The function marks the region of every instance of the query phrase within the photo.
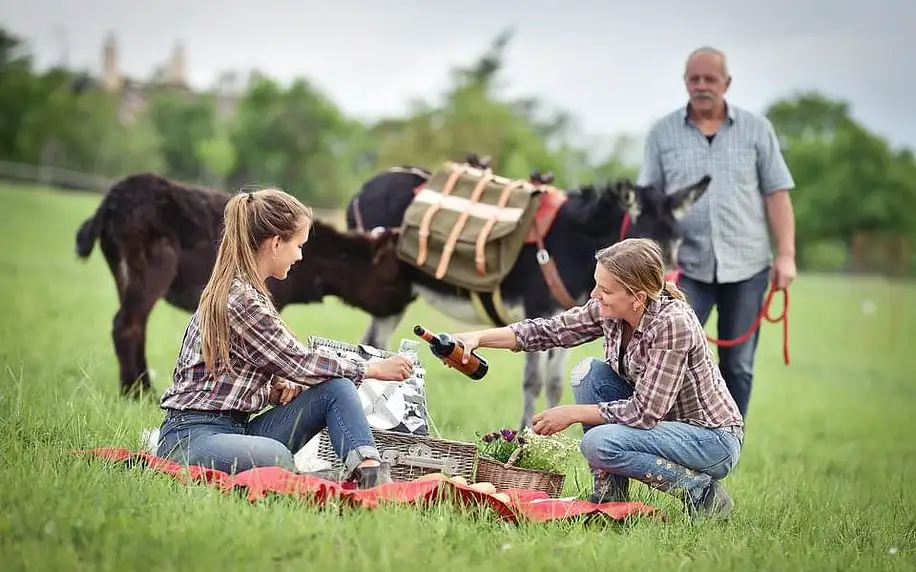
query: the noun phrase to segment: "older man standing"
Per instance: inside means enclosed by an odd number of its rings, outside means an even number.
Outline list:
[[[769,283],[784,289],[796,276],[793,209],[788,191],[795,186],[771,123],[766,117],[739,108],[724,99],[731,82],[724,53],[709,47],[693,51],[686,61],[685,80],[690,102],[657,121],[649,131],[639,184],[654,184],[670,193],[708,174],[713,178],[709,189],[687,212],[682,220],[684,235],[678,257],[682,272],[680,283],[700,321],[705,324],[715,304],[718,315],[718,336],[722,339],[736,339],[748,331],[760,311]],[[741,345],[719,348],[719,366],[742,415],[746,417],[752,385],[754,360],[759,334],[755,334]],[[776,255],[772,254],[771,237],[775,239]]]

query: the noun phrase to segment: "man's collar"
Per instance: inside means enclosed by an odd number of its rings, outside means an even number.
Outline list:
[[[735,123],[735,116],[734,109],[729,105],[727,101],[724,101],[726,116],[730,125]],[[685,124],[689,124],[689,119],[690,103],[688,102],[684,107],[682,111],[682,116]]]

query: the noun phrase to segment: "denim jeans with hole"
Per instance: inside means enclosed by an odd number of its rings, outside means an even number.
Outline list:
[[[760,312],[769,284],[770,267],[744,281],[732,283],[703,283],[681,275],[679,285],[700,321],[705,326],[713,307],[718,309],[717,337],[726,340],[736,339],[747,333]],[[758,345],[760,327],[749,339],[733,347],[718,347],[719,366],[728,388],[737,405],[742,416],[746,418],[751,394],[756,349]]]
[[[687,501],[686,494],[694,501],[699,501],[713,479],[719,480],[725,477],[736,465],[740,456],[742,442],[732,430],[721,428],[711,429],[673,421],[662,421],[650,429],[635,428],[619,424],[583,425],[584,434],[580,446],[581,451],[592,469],[612,482],[623,493],[627,492],[629,479],[636,479],[652,487]],[[589,358],[577,364],[572,373],[572,387],[577,404],[589,404],[626,399],[633,395],[632,387],[601,359]]]
[[[345,477],[364,460],[380,458],[354,384],[349,379],[335,378],[304,390],[286,405],[275,407],[249,420],[249,415],[239,412],[203,411],[168,411],[161,426],[157,455],[183,464],[198,465],[229,473],[238,473],[255,467],[274,466],[295,470],[293,454],[326,426],[333,449],[343,462]]]

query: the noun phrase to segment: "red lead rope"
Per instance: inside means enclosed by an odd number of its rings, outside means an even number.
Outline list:
[[[790,297],[787,289],[771,287],[760,311],[748,331],[740,337],[733,339],[717,339],[707,335],[707,340],[719,347],[733,347],[741,344],[748,340],[757,330],[763,320],[772,323],[783,322],[783,349],[784,363],[788,366],[790,362],[789,349],[789,315]],[[783,293],[783,308],[781,313],[775,317],[771,315],[770,310],[774,296],[778,291]],[[626,238],[631,222],[630,214],[626,213],[622,222],[620,236],[620,240]],[[679,269],[666,275],[665,279],[679,285],[681,273]]]
[[[783,324],[783,349],[784,363],[788,366],[790,362],[789,351],[789,334],[788,330],[789,304],[789,293],[787,289],[775,288],[770,289],[761,310],[758,314],[749,330],[743,335],[735,339],[729,340],[716,339],[707,335],[707,339],[719,347],[732,347],[740,344],[749,339],[760,326],[763,319],[771,323],[777,323],[781,321]],[[774,317],[770,314],[770,309],[774,295],[778,292],[783,292],[783,310],[778,316]]]

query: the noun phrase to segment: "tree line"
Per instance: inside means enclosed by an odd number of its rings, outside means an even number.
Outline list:
[[[455,68],[440,103],[414,102],[409,113],[368,123],[349,116],[305,77],[285,85],[260,73],[251,74],[244,85],[228,94],[223,87],[198,93],[153,86],[128,118],[120,92],[104,90],[86,71],[56,67],[38,71],[22,39],[0,27],[0,160],[35,165],[48,165],[113,178],[140,171],[154,171],[173,178],[231,189],[253,183],[278,185],[318,208],[340,208],[374,172],[393,165],[414,164],[432,167],[447,159],[460,159],[470,152],[491,156],[494,169],[507,176],[525,177],[531,169],[554,172],[557,184],[565,188],[623,177],[636,178],[640,153],[626,137],[581,142],[572,113],[549,108],[536,97],[509,99],[500,94],[497,81],[511,33],[502,34],[467,66]],[[818,270],[866,269],[900,273],[907,249],[916,243],[916,162],[911,148],[895,148],[852,116],[848,103],[814,92],[794,93],[772,103],[765,111],[778,133],[798,187],[794,192],[799,267]],[[223,98],[230,98],[231,113],[220,113]],[[916,261],[903,270],[913,275]]]

